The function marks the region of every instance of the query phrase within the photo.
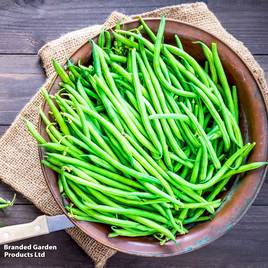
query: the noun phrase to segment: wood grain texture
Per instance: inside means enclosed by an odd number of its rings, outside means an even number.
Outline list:
[[[192,0],[185,0],[181,1],[175,0],[152,0],[148,1],[138,0],[134,1],[128,0],[114,0],[106,1],[102,0],[80,1],[57,1],[51,0],[43,1],[39,0],[33,1],[9,1],[5,0],[0,2],[0,53],[36,53],[40,47],[48,41],[54,39],[60,35],[90,25],[103,23],[110,13],[115,10],[128,14],[136,14],[165,6],[188,2]]]
[[[96,0],[86,1],[42,1],[38,0],[34,1],[9,1],[5,0],[0,2],[0,33],[1,37],[0,42],[0,53],[36,53],[41,46],[48,41],[53,39],[64,33],[94,24],[102,23],[109,14],[114,10],[129,14],[134,14],[169,5],[174,5],[183,2],[191,2],[190,0],[184,1],[168,0],[156,1],[158,0],[145,1],[141,0],[131,1],[120,0],[100,1]],[[268,41],[267,17],[268,3],[266,0],[259,0],[255,1],[249,0],[240,1],[236,0],[209,0],[208,5],[211,10],[215,12],[225,28],[248,46],[251,51],[256,54],[261,54],[268,53],[268,49],[266,45]]]
[[[268,14],[267,16],[268,8],[268,0],[225,0],[209,0],[208,3],[209,8],[213,11],[221,22],[224,27],[238,39],[244,43],[248,47],[252,53],[257,54],[268,54],[268,49],[267,45],[268,41]]]

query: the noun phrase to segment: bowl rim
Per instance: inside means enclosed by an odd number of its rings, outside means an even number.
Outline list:
[[[240,221],[240,220],[246,213],[256,198],[256,197],[260,191],[265,179],[268,170],[268,166],[262,167],[262,174],[256,186],[256,189],[252,190],[253,195],[251,199],[244,204],[243,209],[238,212],[234,219],[229,219],[228,224],[225,229],[202,241],[201,240],[197,243],[190,247],[180,250],[172,252],[159,252],[157,253],[153,252],[148,253],[144,251],[133,251],[128,250],[123,247],[118,247],[111,241],[107,243],[107,240],[103,241],[96,236],[92,235],[88,235],[84,228],[79,225],[79,221],[72,219],[67,213],[60,200],[55,196],[46,171],[47,167],[42,164],[41,163],[41,167],[43,175],[44,176],[49,189],[53,197],[57,204],[65,215],[71,220],[76,227],[82,231],[87,235],[98,242],[104,245],[113,249],[127,254],[150,257],[165,257],[179,255],[193,251],[209,244],[225,234],[229,230],[236,224]],[[203,29],[191,24],[187,23],[174,19],[166,18],[166,22],[172,22],[190,27],[195,30],[200,31],[211,37],[218,43],[225,45],[231,52],[235,54],[242,63],[249,73],[256,84],[265,110],[266,119],[266,123],[268,123],[268,107],[266,104],[264,94],[260,88],[261,84],[258,79],[255,78],[253,71],[251,71],[245,61],[240,57],[238,53],[231,48],[226,42],[221,40],[213,34]],[[120,25],[126,25],[140,21],[137,15],[134,18],[120,23]],[[47,89],[49,93],[54,85],[59,75],[55,74],[51,81]],[[160,22],[161,17],[149,17],[145,18],[142,18],[146,21],[155,21]],[[69,58],[69,59],[73,57],[78,51],[88,43],[88,41],[86,41],[73,52]],[[40,163],[43,158],[44,154],[43,150],[39,146],[39,155]],[[227,195],[231,195],[238,186],[238,183],[235,182],[231,189],[230,193]],[[42,123],[39,115],[38,125],[38,129],[40,132]],[[43,111],[46,105],[46,101],[45,100],[41,107]],[[91,39],[96,39],[99,35],[99,33],[94,35]],[[266,149],[266,161],[268,157],[268,149]],[[113,29],[115,25],[114,25],[106,29],[109,30]],[[67,59],[64,64],[65,66]]]

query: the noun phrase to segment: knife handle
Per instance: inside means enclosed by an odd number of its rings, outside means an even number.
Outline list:
[[[38,217],[33,221],[29,223],[22,224],[4,227],[0,228],[0,245],[25,239],[42,235],[47,234],[49,233],[46,216],[44,215]]]

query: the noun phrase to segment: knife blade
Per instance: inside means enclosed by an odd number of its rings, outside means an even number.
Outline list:
[[[47,223],[48,229],[50,233],[53,232],[66,229],[69,228],[74,227],[74,225],[69,219],[66,215],[58,215],[54,216],[46,216]]]
[[[64,215],[50,216],[43,215],[38,217],[34,221],[27,223],[16,225],[9,226],[0,228],[0,245],[25,239],[38,236],[44,235],[53,232],[69,228],[74,227],[73,223],[69,220],[67,216]]]

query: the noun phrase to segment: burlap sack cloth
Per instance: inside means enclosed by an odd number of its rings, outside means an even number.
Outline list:
[[[36,124],[39,121],[38,110],[43,101],[38,91],[37,93],[25,107],[17,117],[15,121],[2,138],[0,142],[0,178],[31,201],[42,211],[46,214],[53,215],[61,213],[46,185],[40,166],[40,162],[36,143],[26,130],[22,119],[26,117]],[[171,18],[197,26],[213,34],[230,46],[233,50],[237,52],[247,65],[254,75],[267,101],[267,89],[263,71],[245,46],[226,31],[221,25],[217,19],[204,3],[194,3],[163,8],[142,14],[145,17],[152,17],[164,15],[169,18]],[[40,49],[39,54],[42,60],[48,78],[44,86],[48,87],[55,75],[51,62],[51,58],[56,58],[59,62],[64,63],[67,58],[91,37],[98,33],[103,26],[96,25],[69,33],[56,40],[50,42]],[[108,258],[115,254],[115,251],[100,244],[86,235],[76,228],[67,231],[78,244],[93,260],[97,267],[102,267]],[[112,26],[119,20],[128,20],[131,18],[120,13],[113,12],[104,25],[106,27]]]

